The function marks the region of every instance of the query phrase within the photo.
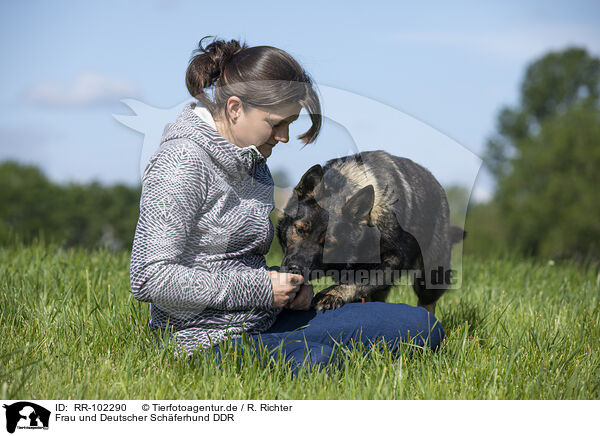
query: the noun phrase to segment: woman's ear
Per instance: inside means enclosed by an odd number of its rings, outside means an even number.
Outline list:
[[[231,121],[235,123],[241,115],[243,111],[243,105],[239,97],[235,96],[230,96],[227,102],[226,109],[227,118]]]

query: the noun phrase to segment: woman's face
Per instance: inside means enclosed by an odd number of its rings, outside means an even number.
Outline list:
[[[227,129],[230,137],[224,136],[231,142],[241,147],[246,147],[254,144],[264,157],[269,157],[273,149],[278,142],[282,142],[287,143],[289,139],[289,125],[298,118],[301,108],[299,104],[294,103],[273,107],[267,109],[252,107],[246,104],[245,108],[240,105],[232,107],[228,105],[230,123]],[[236,98],[231,96],[230,100]]]

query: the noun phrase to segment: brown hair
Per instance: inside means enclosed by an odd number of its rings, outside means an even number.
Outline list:
[[[314,141],[318,135],[322,124],[320,101],[313,87],[313,83],[310,77],[293,57],[283,50],[269,46],[250,47],[235,40],[227,42],[215,38],[212,42],[204,47],[202,42],[210,36],[201,39],[191,58],[186,74],[186,86],[191,95],[201,101],[214,114],[225,113],[225,107],[230,96],[237,96],[246,105],[263,108],[292,103],[297,103],[307,111],[312,121],[312,126],[308,131],[298,137],[306,144]],[[214,86],[213,99],[206,93],[207,89]]]

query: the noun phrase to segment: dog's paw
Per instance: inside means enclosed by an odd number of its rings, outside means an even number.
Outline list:
[[[345,304],[342,298],[334,291],[329,290],[321,292],[314,296],[311,304],[314,309],[319,310],[332,310],[340,307]]]

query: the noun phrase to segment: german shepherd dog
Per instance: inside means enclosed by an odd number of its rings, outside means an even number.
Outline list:
[[[398,272],[412,272],[413,288],[418,297],[418,304],[434,314],[437,300],[451,285],[450,257],[452,245],[465,237],[463,229],[449,225],[449,208],[445,191],[429,171],[409,159],[397,157],[382,151],[372,151],[331,160],[322,167],[316,164],[302,176],[286,206],[277,228],[278,237],[284,253],[281,272],[295,272],[313,278],[325,274],[333,277],[336,284],[315,295],[312,304],[316,310],[335,309],[349,302],[364,301],[385,301]]]

